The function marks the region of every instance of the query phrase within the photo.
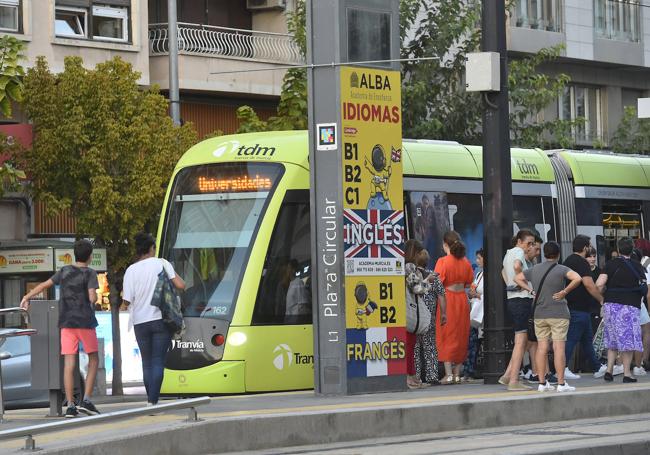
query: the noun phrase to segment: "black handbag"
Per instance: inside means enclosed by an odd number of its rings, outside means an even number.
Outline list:
[[[550,266],[543,276],[540,282],[538,290],[535,294],[531,308],[531,312],[529,317],[527,330],[528,340],[533,342],[537,342],[537,338],[535,334],[534,318],[535,308],[545,280],[549,273],[557,264],[557,262]]]

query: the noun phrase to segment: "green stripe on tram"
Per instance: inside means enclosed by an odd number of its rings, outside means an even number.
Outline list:
[[[511,167],[512,181],[519,182],[542,183],[554,183],[554,174],[550,160],[542,150],[538,149],[531,149],[511,148]],[[482,178],[482,147],[476,146],[467,146],[467,148],[474,157],[480,172],[479,178]]]
[[[309,168],[307,131],[276,131],[222,136],[203,141],[189,149],[178,162],[176,170],[189,166],[208,163],[247,160],[265,160],[290,163]],[[482,148],[478,146],[464,146],[455,142],[417,140],[413,141],[405,140],[403,145],[404,153],[404,174],[409,175],[419,175],[446,178],[477,179],[482,178]],[[512,180],[522,182],[554,182],[554,176],[550,161],[544,152],[538,149],[524,149],[512,148]],[[344,138],[339,134],[339,141],[353,140],[353,137]],[[650,175],[650,160],[648,160],[648,175]]]

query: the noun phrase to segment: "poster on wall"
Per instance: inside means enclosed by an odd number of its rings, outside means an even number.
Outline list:
[[[4,274],[15,273],[26,273],[51,272],[53,268],[53,250],[48,248],[40,249],[4,250],[0,250],[0,273]]]
[[[343,188],[346,313],[346,326],[348,377],[355,378],[401,375],[406,374],[405,344],[406,326],[404,267],[405,224],[403,206],[403,179],[402,156],[400,72],[365,68],[340,67],[341,95],[341,139]]]
[[[141,357],[140,351],[135,336],[134,329],[128,327],[129,314],[126,312],[120,312],[119,319],[122,362],[122,380],[125,382],[141,382],[143,379]],[[96,317],[99,325],[96,329],[98,339],[101,338],[104,340],[104,360],[107,382],[112,381],[113,371],[113,342],[111,318],[111,312],[96,312]]]
[[[70,265],[75,263],[74,254],[74,250],[71,248],[57,248],[54,253],[55,259],[55,267],[57,271],[66,265]],[[106,249],[99,248],[97,249],[93,249],[91,260],[89,266],[97,271],[103,272],[107,270],[107,254]]]

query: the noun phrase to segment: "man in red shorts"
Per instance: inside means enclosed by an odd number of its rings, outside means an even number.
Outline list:
[[[65,414],[66,418],[76,417],[81,411],[89,415],[95,415],[100,413],[90,400],[98,368],[98,343],[95,328],[98,324],[95,316],[94,305],[97,299],[96,291],[99,286],[96,272],[87,266],[90,262],[93,249],[92,244],[86,240],[78,240],[74,245],[75,264],[65,266],[55,273],[51,278],[37,286],[22,298],[21,307],[27,309],[31,298],[54,285],[60,285],[60,312],[59,321],[61,344],[61,353],[64,357],[64,386],[68,407]],[[83,343],[83,347],[89,358],[88,371],[85,384],[85,393],[82,400],[76,405],[73,396],[74,378],[79,342]]]

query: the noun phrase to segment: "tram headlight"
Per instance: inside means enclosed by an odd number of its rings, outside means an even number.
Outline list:
[[[247,337],[245,333],[239,332],[233,332],[229,334],[227,339],[229,344],[233,346],[240,346],[244,344],[247,340]]]

